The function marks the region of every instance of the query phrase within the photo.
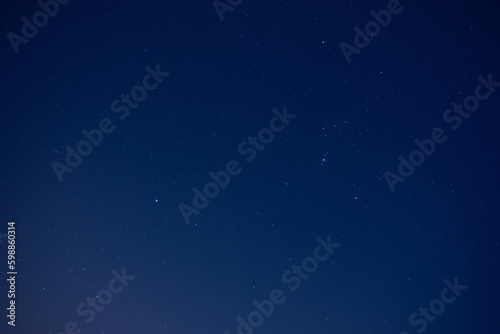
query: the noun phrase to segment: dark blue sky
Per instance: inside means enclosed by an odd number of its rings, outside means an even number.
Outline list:
[[[498,333],[500,306],[499,164],[500,88],[499,5],[494,1],[324,1],[254,2],[233,0],[216,2],[219,14],[211,1],[88,2],[40,1],[2,2],[1,85],[0,244],[0,333],[60,334],[167,333],[261,334],[274,333]],[[9,220],[16,222],[16,327],[7,325],[8,290],[7,237]]]

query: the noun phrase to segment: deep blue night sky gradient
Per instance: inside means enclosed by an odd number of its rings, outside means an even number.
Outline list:
[[[408,322],[408,316],[439,296],[445,279],[469,286],[427,329],[424,333],[498,333],[500,306],[499,159],[500,89],[493,93],[455,132],[441,119],[444,111],[474,92],[479,74],[500,81],[498,22],[500,6],[496,1],[400,1],[404,8],[348,65],[338,45],[343,41],[353,44],[354,28],[371,20],[370,11],[386,8],[388,1],[292,1],[280,2],[244,1],[221,22],[210,0],[204,1],[71,1],[16,54],[5,36],[0,44],[1,89],[0,233],[5,233],[8,221],[15,220],[18,264],[16,328],[6,326],[6,241],[0,242],[0,277],[1,333],[57,334],[69,320],[77,321],[83,334],[142,333],[237,333],[237,316],[246,317],[254,308],[251,301],[268,299],[271,290],[282,289],[287,299],[253,333],[418,333]],[[444,128],[449,138],[392,193],[382,174],[388,170],[396,173],[399,155],[407,156],[416,147],[413,140],[428,138],[433,128]],[[64,162],[66,145],[74,146],[84,138],[80,131],[95,128],[104,117],[111,119],[117,130],[104,136],[102,143],[59,183],[50,163]],[[191,205],[194,187],[201,189],[210,179],[208,173],[221,171],[234,158],[243,169],[187,226],[177,207],[181,203]],[[142,82],[147,66],[158,66],[171,74],[123,121],[109,109],[113,100]],[[314,253],[318,237],[329,236],[341,246],[294,292],[282,283],[281,274]],[[75,313],[76,306],[107,286],[113,271],[123,269],[135,277],[89,325]],[[238,145],[270,123],[273,108],[284,109],[297,116],[249,163],[237,152]],[[22,16],[30,16],[40,9],[35,1],[4,2],[0,11],[3,35],[20,31]]]

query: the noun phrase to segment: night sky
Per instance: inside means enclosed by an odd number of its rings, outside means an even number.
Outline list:
[[[497,147],[500,142],[500,4],[495,1],[396,1],[250,1],[232,0],[178,1],[112,1],[25,0],[2,2],[0,10],[2,33],[1,53],[0,276],[0,333],[41,334],[306,334],[499,333],[500,297],[500,158]],[[15,297],[9,297],[8,230],[10,222],[15,222]],[[15,300],[15,321],[9,325],[8,306]]]

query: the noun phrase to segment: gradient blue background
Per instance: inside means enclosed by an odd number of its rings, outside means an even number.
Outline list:
[[[500,81],[499,4],[494,1],[401,1],[404,8],[348,65],[338,45],[343,41],[352,44],[355,26],[363,27],[371,18],[369,11],[385,9],[388,1],[244,1],[221,22],[210,1],[71,1],[15,55],[6,34],[20,31],[23,16],[30,18],[40,8],[35,1],[3,2],[0,9],[2,32],[0,71],[1,88],[0,233],[6,233],[8,220],[17,221],[17,327],[7,329],[5,311],[0,314],[2,333],[58,334],[69,320],[78,321],[83,334],[142,333],[236,333],[236,318],[253,312],[252,300],[268,299],[273,288],[285,290],[287,299],[254,333],[399,333],[404,330],[417,333],[408,323],[408,316],[439,296],[445,278],[469,286],[424,333],[498,333],[500,308],[499,157],[500,88],[456,131],[447,130],[449,138],[392,194],[382,174],[397,169],[398,155],[407,156],[415,147],[413,140],[427,138],[434,127],[447,128],[441,117],[445,110],[474,92],[479,74]],[[188,226],[176,206],[190,203],[194,186],[200,188],[231,159],[240,160],[243,170]],[[66,144],[74,147],[82,138],[81,129],[92,129],[106,116],[117,126],[61,184],[49,164],[64,160]],[[313,253],[317,237],[329,235],[342,246],[293,292],[286,290],[280,275]],[[110,110],[111,101],[141,82],[147,66],[157,66],[171,74],[122,122]],[[88,326],[76,313],[76,306],[108,285],[112,271],[123,268],[136,277]],[[274,107],[298,115],[250,164],[237,151],[238,144],[268,124]],[[0,309],[7,308],[6,243],[2,238],[0,258]]]

